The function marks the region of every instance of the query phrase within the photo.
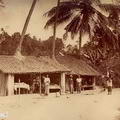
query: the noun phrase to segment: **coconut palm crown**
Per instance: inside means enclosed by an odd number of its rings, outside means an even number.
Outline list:
[[[94,36],[94,31],[96,27],[96,26],[103,29],[106,34],[111,34],[112,36],[112,33],[108,26],[108,20],[106,16],[102,14],[99,10],[95,9],[102,3],[98,0],[70,0],[68,1],[60,2],[58,15],[57,24],[58,25],[64,22],[68,21],[68,22],[65,28],[66,32],[64,35],[64,37],[67,37],[68,33],[70,33],[72,38],[74,38],[75,35],[79,34],[79,51],[81,47],[81,40],[82,36],[84,33],[88,33],[91,40],[92,40],[92,36]],[[55,21],[56,14],[55,10],[56,12],[57,7],[55,6],[46,13],[47,16],[51,18],[47,21],[45,27],[46,28],[53,25]]]
[[[117,39],[117,40],[114,41],[114,48],[116,48],[119,52],[120,48],[120,41],[119,43],[120,39],[120,1],[119,0],[115,0],[117,1],[113,4],[100,4],[99,7],[103,9],[105,11],[109,13],[108,19],[109,21],[109,26],[111,26],[113,30],[113,32],[115,35]]]
[[[101,10],[103,10],[109,13],[109,16],[108,17],[110,26],[114,28],[115,29],[116,29],[120,30],[118,29],[120,26],[117,25],[120,23],[119,15],[120,17],[120,6],[119,2],[115,4],[100,4],[99,7],[103,9]]]

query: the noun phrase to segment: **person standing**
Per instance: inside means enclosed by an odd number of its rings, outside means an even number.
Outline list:
[[[103,90],[101,92],[107,91],[106,90],[107,82],[106,84],[108,77],[106,75],[102,75],[102,84]]]
[[[108,78],[107,83],[108,95],[111,95],[112,93],[112,78],[110,78],[112,77]]]
[[[41,95],[41,77],[39,76],[38,75],[36,79],[37,83],[37,93],[38,91]]]
[[[49,91],[50,79],[48,75],[45,77],[44,78],[45,90],[45,95],[49,95]]]
[[[80,74],[76,80],[77,84],[77,93],[81,93],[82,80],[82,77],[81,79]]]
[[[73,77],[74,76],[70,75],[69,84],[70,92],[72,95],[74,90],[73,89]]]
[[[31,92],[34,93],[36,93],[36,79],[34,77],[33,82],[31,88]]]

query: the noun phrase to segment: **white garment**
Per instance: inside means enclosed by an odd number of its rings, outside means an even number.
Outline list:
[[[50,78],[45,78],[44,81],[45,85],[49,85],[50,83]]]
[[[112,79],[111,81],[107,81],[107,86],[112,87]]]
[[[81,78],[77,78],[76,80],[79,84],[80,82],[81,84],[82,80]]]
[[[46,78],[48,77],[44,78],[45,90],[45,94],[48,95],[49,93],[49,88],[50,82],[50,78]]]

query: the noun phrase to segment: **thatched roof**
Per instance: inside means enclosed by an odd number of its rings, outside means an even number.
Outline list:
[[[22,59],[24,60],[20,60],[13,56],[9,56],[1,55],[0,58],[0,71],[4,73],[22,74],[23,72],[23,74],[26,73],[42,73],[57,72],[64,72],[71,71],[69,70],[65,67],[54,61],[48,57],[40,57],[26,56]]]
[[[83,75],[92,76],[98,76],[101,74],[98,72],[89,65],[84,61],[80,59],[78,59],[69,55],[62,56],[60,55],[56,57],[58,58],[56,59],[60,62],[59,63],[64,65],[69,69],[70,69],[72,74],[79,74],[85,76]]]

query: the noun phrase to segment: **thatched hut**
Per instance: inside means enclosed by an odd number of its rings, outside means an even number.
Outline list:
[[[9,95],[13,95],[14,93],[14,88],[15,82],[19,82],[19,78],[23,81],[28,82],[26,83],[30,84],[29,77],[30,79],[31,74],[39,74],[37,75],[52,73],[50,74],[55,74],[55,73],[59,74],[61,78],[60,80],[60,84],[63,91],[64,93],[65,89],[65,72],[69,72],[71,70],[69,70],[65,67],[62,65],[61,65],[55,61],[54,61],[48,57],[39,57],[39,58],[31,56],[23,56],[22,60],[19,59],[13,56],[9,56],[1,55],[0,58],[0,95],[2,96]]]
[[[67,79],[69,78],[69,74],[72,74],[74,79],[74,90],[76,90],[76,79],[78,76],[79,75],[81,76],[83,80],[82,79],[83,88],[89,89],[94,88],[95,84],[96,78],[101,75],[99,72],[98,72],[83,60],[82,59],[78,59],[70,55],[66,55],[62,54],[64,55],[59,55],[57,56],[57,60],[58,60],[60,64],[65,65],[71,72],[68,74],[66,74],[66,87],[67,85],[68,87],[68,83]],[[67,89],[69,87],[65,88]]]

